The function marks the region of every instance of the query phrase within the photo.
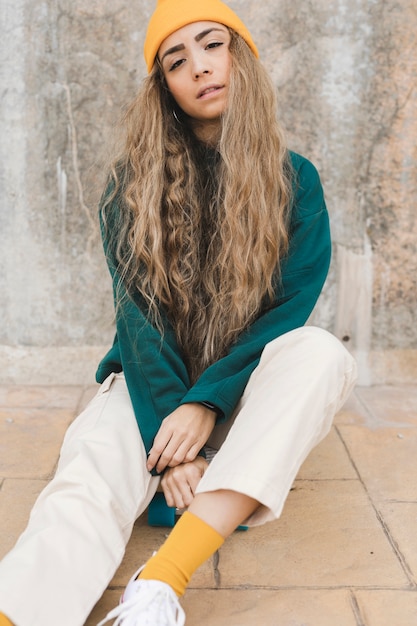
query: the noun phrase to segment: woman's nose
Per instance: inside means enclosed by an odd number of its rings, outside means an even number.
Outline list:
[[[192,58],[192,66],[193,76],[196,81],[200,76],[206,74],[210,74],[210,69],[209,65],[206,59],[197,54]]]
[[[208,74],[210,73],[208,69],[202,69],[200,70],[194,70],[194,78],[197,79],[202,75],[204,74]]]

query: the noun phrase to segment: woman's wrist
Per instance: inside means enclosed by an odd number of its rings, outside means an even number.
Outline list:
[[[221,417],[223,413],[221,409],[218,408],[218,407],[207,401],[200,401],[197,403],[207,408],[212,411],[216,414],[216,417]]]

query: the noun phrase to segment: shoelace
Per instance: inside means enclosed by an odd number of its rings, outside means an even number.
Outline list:
[[[179,604],[177,599],[172,597],[165,589],[147,589],[143,588],[138,596],[134,596],[130,600],[123,602],[109,613],[97,626],[101,626],[105,623],[113,619],[117,618],[113,626],[183,626],[185,621],[183,611]]]

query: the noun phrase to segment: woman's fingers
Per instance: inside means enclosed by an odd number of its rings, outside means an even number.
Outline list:
[[[168,506],[175,506],[178,508],[184,508],[189,506],[193,500],[196,488],[207,466],[207,462],[201,457],[197,457],[193,462],[180,465],[173,468],[169,468],[165,473],[162,479],[161,483],[167,502]]]
[[[186,461],[192,461],[206,442],[214,426],[216,417],[212,411],[198,404],[186,404],[181,406],[164,419],[156,436],[148,457],[147,467],[150,472],[155,466],[159,474],[168,466],[174,467]]]

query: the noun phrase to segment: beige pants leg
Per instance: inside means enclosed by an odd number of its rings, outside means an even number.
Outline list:
[[[352,357],[339,341],[329,333],[316,327],[303,327],[283,335],[266,346],[259,364],[252,375],[230,423],[217,426],[208,443],[219,450],[199,484],[197,493],[222,489],[228,489],[243,493],[259,501],[261,505],[246,523],[250,525],[257,525],[279,517],[292,484],[301,465],[313,447],[317,445],[329,431],[334,416],[344,403],[356,380],[356,365]]]
[[[108,377],[96,397],[68,430],[63,444],[59,466],[55,477],[41,494],[32,511],[28,526],[14,548],[0,564],[0,609],[19,626],[82,626],[92,608],[107,586],[122,559],[134,522],[151,500],[159,482],[146,471],[146,458],[123,375]],[[355,368],[352,358],[334,337],[316,328],[297,329],[265,347],[261,361],[250,380],[232,421],[227,427],[216,427],[212,443],[216,436],[222,447],[199,485],[199,491],[231,489],[251,495],[263,503],[249,522],[258,524],[278,516],[300,465],[311,449],[328,432],[334,414],[342,404],[354,382]]]
[[[151,500],[159,482],[159,478],[152,478],[146,469],[146,453],[139,433],[123,375],[109,377],[102,385],[97,396],[71,426],[66,434],[56,475],[39,497],[32,511],[28,526],[13,549],[0,564],[0,609],[18,626],[81,626],[109,583],[122,559],[135,521]]]

